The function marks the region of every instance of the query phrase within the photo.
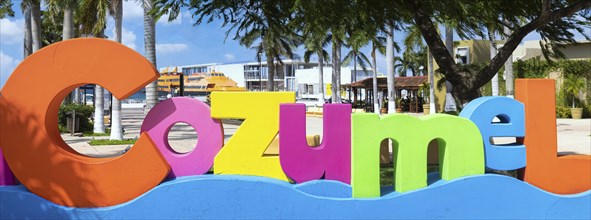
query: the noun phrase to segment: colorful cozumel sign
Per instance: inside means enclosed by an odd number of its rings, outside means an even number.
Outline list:
[[[474,100],[465,107],[459,117],[442,114],[419,117],[397,114],[382,116],[366,113],[351,114],[351,106],[347,104],[328,104],[324,106],[324,135],[321,146],[311,147],[306,142],[305,108],[304,104],[295,104],[295,94],[291,92],[253,92],[211,93],[211,108],[198,100],[187,98],[174,98],[161,102],[148,113],[141,127],[141,135],[135,145],[124,155],[112,158],[91,158],[75,152],[61,139],[57,126],[57,113],[61,102],[72,89],[85,84],[98,84],[109,90],[119,99],[127,97],[158,78],[159,74],[150,63],[139,54],[124,46],[110,41],[98,39],[75,39],[51,45],[30,56],[19,65],[1,91],[0,102],[0,146],[9,169],[0,170],[0,179],[10,185],[11,171],[27,190],[57,205],[73,207],[104,207],[127,203],[167,181],[171,184],[181,177],[204,175],[213,165],[214,177],[226,175],[260,176],[251,181],[264,181],[260,177],[270,178],[271,183],[296,185],[317,180],[338,181],[350,189],[348,199],[331,199],[313,198],[332,204],[359,206],[372,201],[363,198],[378,198],[383,195],[380,186],[380,143],[385,139],[391,139],[393,150],[395,192],[409,195],[430,185],[427,172],[427,154],[429,142],[436,140],[439,148],[440,176],[444,189],[458,183],[451,180],[460,179],[470,182],[475,178],[499,178],[485,172],[485,168],[500,170],[521,170],[522,180],[544,191],[559,194],[587,193],[581,198],[589,198],[588,192],[591,187],[591,155],[557,156],[554,108],[554,82],[550,80],[516,80],[516,100],[503,97],[485,97]],[[199,141],[194,151],[184,154],[173,152],[167,142],[167,132],[176,122],[185,122],[194,127],[199,135]],[[225,145],[221,118],[246,119]],[[517,137],[518,143],[508,146],[494,145],[488,140],[492,137]],[[265,150],[279,133],[279,156],[262,156]],[[11,201],[5,185],[0,190],[6,197],[0,204],[6,208]],[[335,208],[335,218],[352,211],[345,208]],[[501,123],[490,123],[494,117],[500,118]]]

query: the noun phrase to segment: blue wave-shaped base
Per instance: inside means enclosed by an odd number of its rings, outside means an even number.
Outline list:
[[[0,187],[0,218],[88,219],[93,218],[118,219],[125,218],[139,219],[188,218],[257,218],[321,218],[358,218],[367,219],[384,218],[388,219],[399,218],[532,218],[536,219],[551,218],[574,218],[591,219],[591,191],[573,195],[557,195],[546,192],[524,182],[505,176],[487,174],[456,179],[451,181],[439,180],[422,189],[405,193],[392,192],[378,198],[366,199],[350,199],[351,189],[349,185],[333,181],[316,181],[295,185],[282,181],[260,177],[220,175],[206,175],[180,178],[163,183],[141,196],[129,202],[115,206],[99,208],[74,208],[57,205],[31,193],[24,186],[12,186]],[[125,183],[121,183],[121,187],[125,187]]]

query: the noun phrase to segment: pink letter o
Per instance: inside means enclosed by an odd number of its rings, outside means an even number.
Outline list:
[[[220,150],[223,144],[223,130],[221,122],[210,117],[210,107],[204,103],[193,98],[183,97],[177,97],[163,101],[154,107],[147,115],[141,127],[141,132],[147,132],[159,149],[164,158],[167,160],[171,168],[170,178],[192,175],[198,175],[206,173],[213,165],[214,158]],[[199,136],[198,142],[196,148],[191,152],[184,154],[176,153],[170,146],[168,142],[168,133],[174,124],[179,122],[183,122],[192,126]]]

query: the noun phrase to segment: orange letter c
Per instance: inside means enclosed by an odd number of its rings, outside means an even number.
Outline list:
[[[168,165],[148,135],[144,133],[129,152],[116,158],[91,158],[80,154],[72,149],[61,139],[57,126],[57,115],[60,104],[67,94],[76,87],[86,84],[99,84],[110,90],[119,100],[127,97],[159,76],[154,67],[141,55],[122,45],[108,40],[86,39],[69,40],[51,45],[35,53],[23,61],[15,70],[0,93],[0,145],[10,168],[23,185],[32,192],[48,200],[61,205],[80,207],[98,207],[115,205],[131,200],[159,184],[170,170]]]

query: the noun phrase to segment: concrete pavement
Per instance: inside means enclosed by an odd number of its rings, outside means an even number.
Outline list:
[[[557,119],[558,154],[591,154],[591,119],[583,119],[579,120],[567,119]],[[62,137],[66,143],[74,149],[82,154],[94,157],[111,157],[121,155],[128,145],[99,146],[90,146],[87,142],[94,138],[99,139],[108,139],[108,136],[102,137],[77,137],[67,134],[63,134]],[[169,133],[169,143],[174,150],[181,153],[190,152],[195,146],[198,140],[196,133],[190,125],[179,123],[173,127]],[[139,137],[139,132],[144,116],[142,108],[124,108],[122,114],[122,123],[125,131],[124,138],[135,138]],[[306,133],[309,135],[318,134],[322,136],[322,119],[314,117],[306,117],[307,129]],[[224,119],[223,124],[226,143],[239,127],[237,121],[225,121]],[[503,139],[495,140],[495,142],[503,142],[514,141],[514,139]]]

